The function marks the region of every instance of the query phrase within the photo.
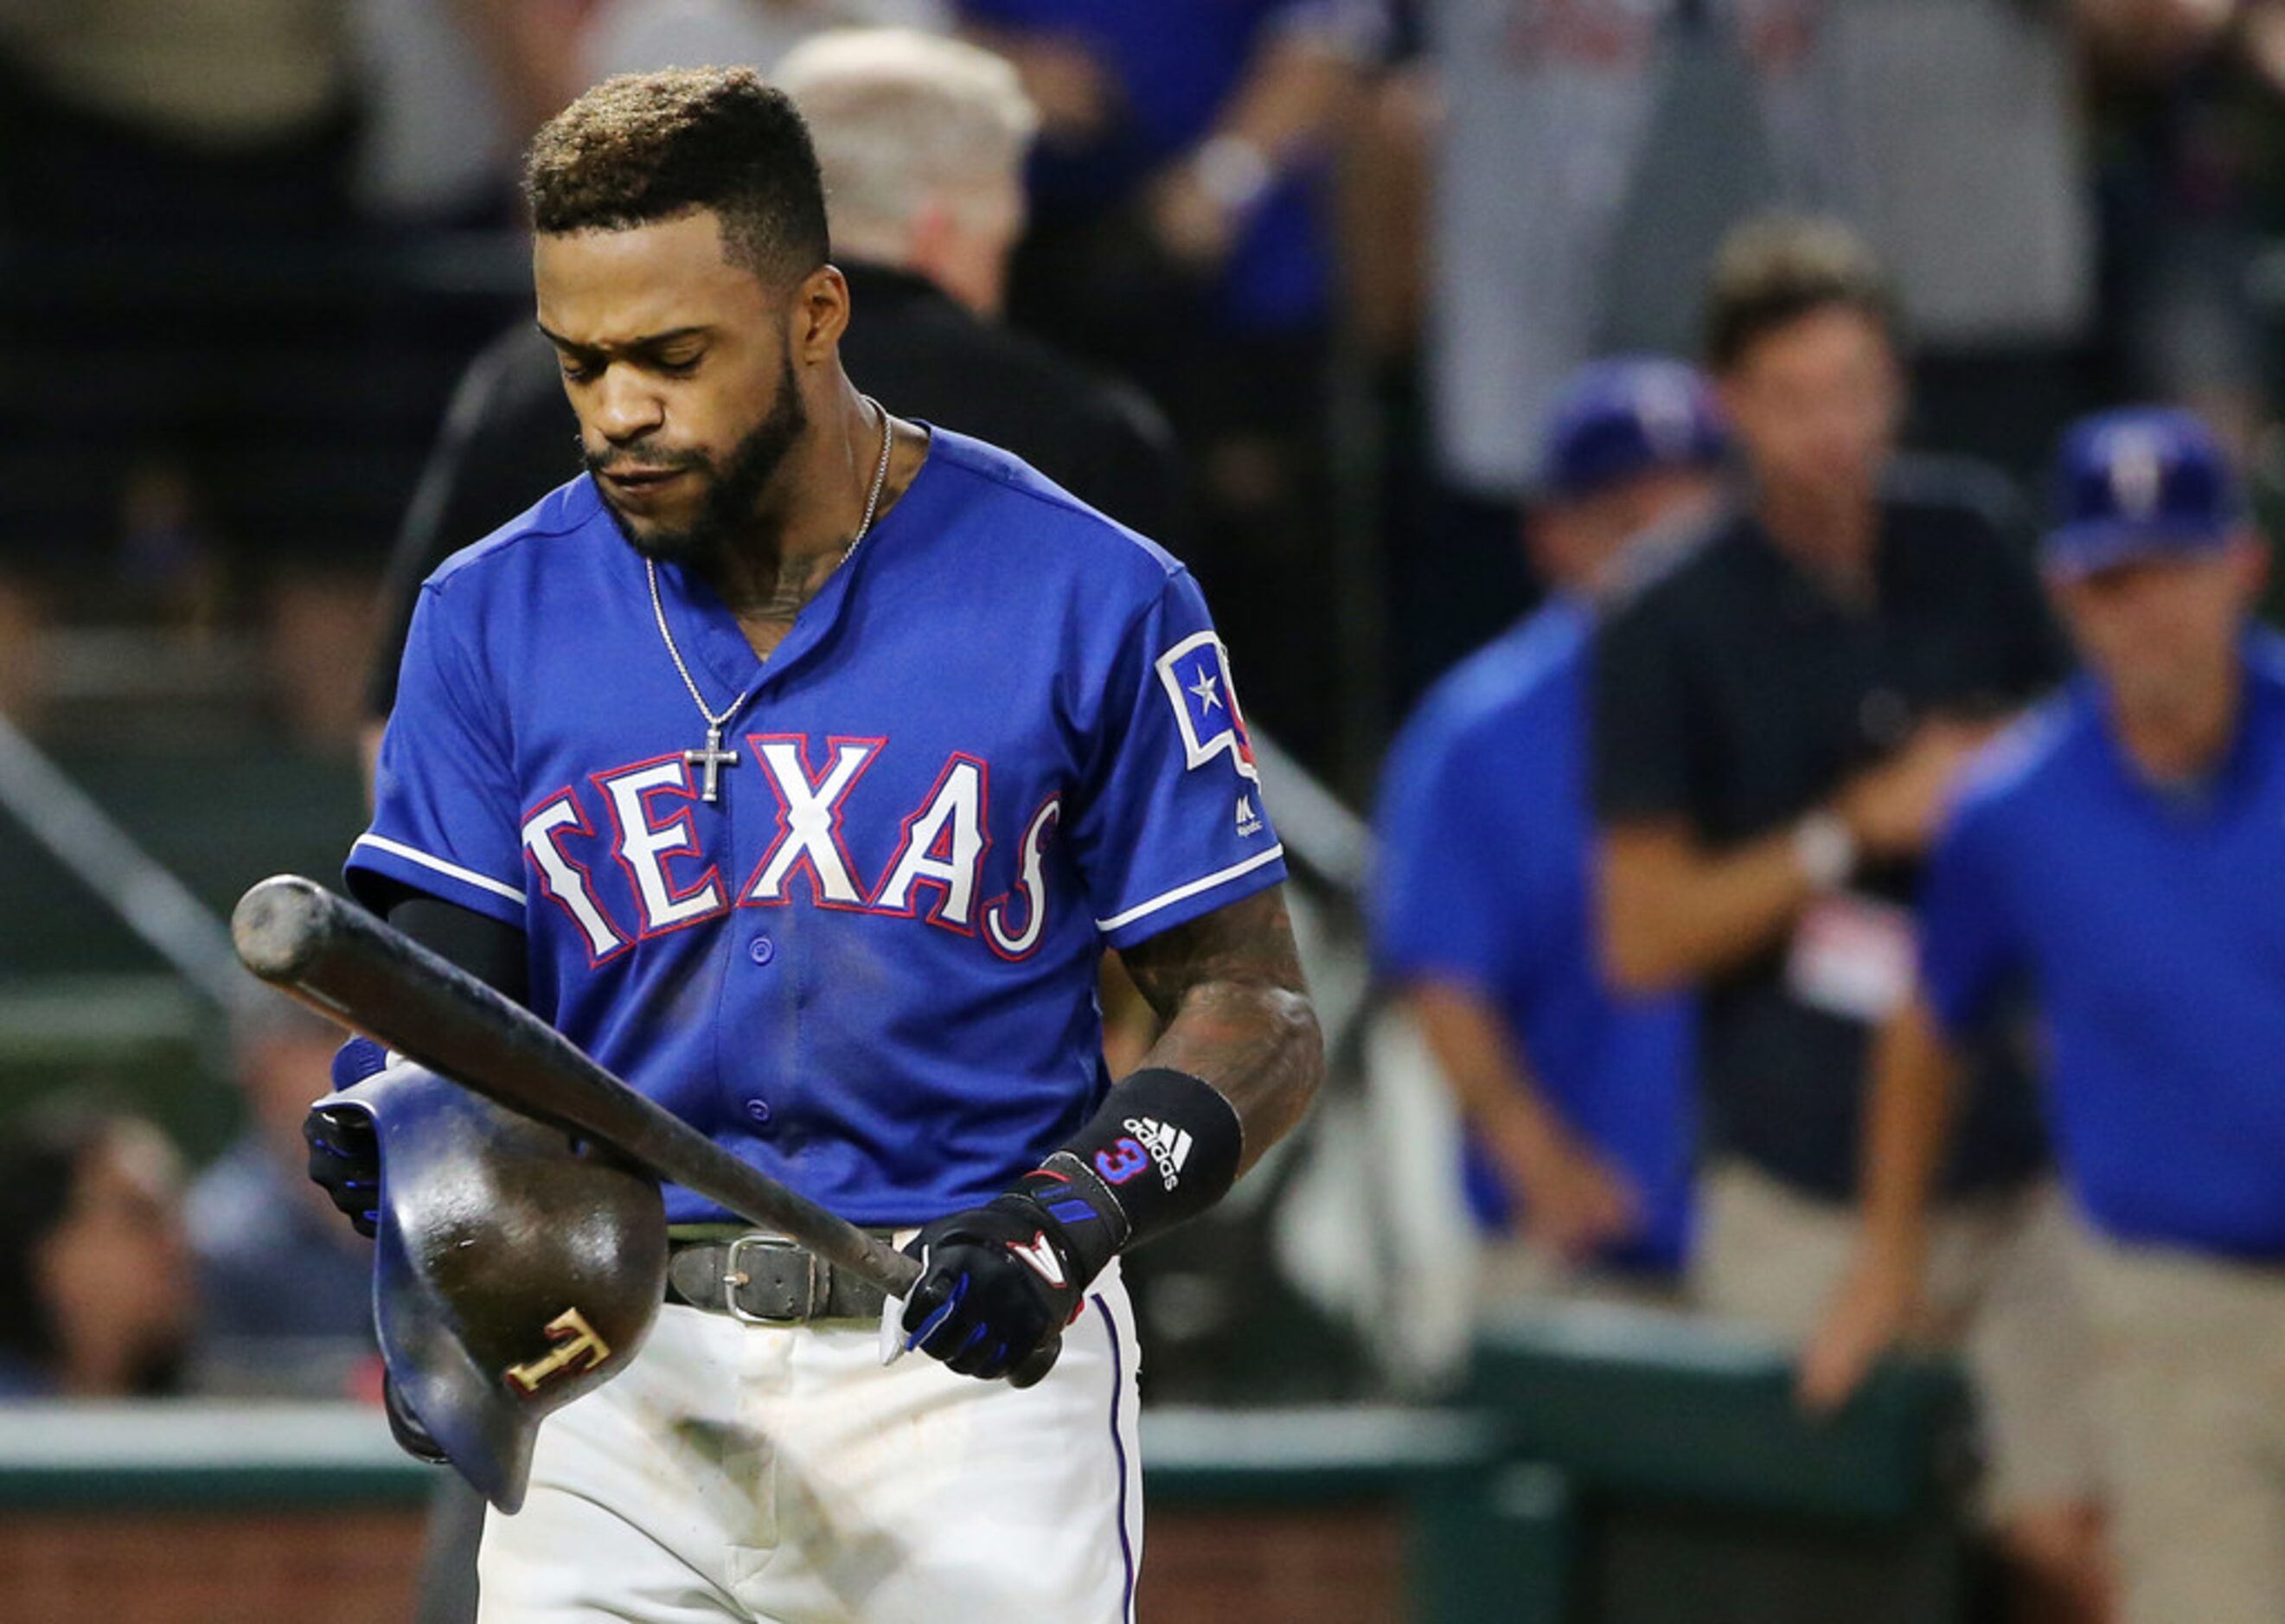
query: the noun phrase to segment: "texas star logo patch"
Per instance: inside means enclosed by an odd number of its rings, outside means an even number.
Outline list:
[[[1242,777],[1259,781],[1249,735],[1230,679],[1226,649],[1213,632],[1205,630],[1182,640],[1158,659],[1154,666],[1174,710],[1185,749],[1185,766],[1194,771],[1226,752]]]

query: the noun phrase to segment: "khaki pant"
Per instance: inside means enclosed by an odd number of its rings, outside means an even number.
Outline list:
[[[2112,1533],[2126,1624],[2277,1624],[2285,1620],[2285,1270],[2228,1264],[2183,1252],[2121,1245],[2080,1229],[2071,1248],[2096,1338],[2098,1408],[2112,1504]]]
[[[1958,1351],[1977,1390],[1989,1464],[1982,1497],[1988,1518],[2001,1524],[2018,1512],[2093,1501],[2100,1492],[2096,1440],[2090,1418],[2093,1367],[2090,1335],[2070,1267],[2070,1223],[2061,1195],[2052,1183],[1939,1207],[1931,1222],[1924,1294],[1930,1318],[1915,1339]],[[1749,1322],[1788,1341],[1805,1341],[1823,1316],[1852,1259],[1859,1227],[1854,1209],[1808,1198],[1740,1162],[1716,1164],[1703,1183],[1702,1228],[1692,1281],[1698,1305],[1714,1314]]]

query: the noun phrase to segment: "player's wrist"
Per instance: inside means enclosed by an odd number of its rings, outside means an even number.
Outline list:
[[[1121,1251],[1131,1236],[1131,1226],[1111,1192],[1074,1157],[1060,1151],[1023,1178],[995,1204],[1018,1207],[1056,1248],[1075,1288],[1082,1290]]]
[[[1034,1202],[1056,1223],[1090,1278],[1111,1257],[1206,1210],[1232,1187],[1243,1154],[1243,1125],[1229,1100],[1205,1080],[1172,1068],[1145,1067],[1115,1086],[1094,1118],[1011,1191]]]

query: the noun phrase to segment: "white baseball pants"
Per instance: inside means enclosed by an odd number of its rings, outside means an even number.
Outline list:
[[[606,1618],[654,1624],[1001,1624],[1015,1618],[1129,1624],[1141,1547],[1135,1334],[1115,1263],[1093,1287],[1051,1375],[1029,1391],[961,1377],[918,1353],[883,1369],[876,1327],[844,1322],[792,1328],[758,1325],[669,1304],[634,1362],[608,1385],[550,1416],[539,1431],[525,1507],[513,1518],[488,1511],[478,1564],[481,1624],[563,1624]]]

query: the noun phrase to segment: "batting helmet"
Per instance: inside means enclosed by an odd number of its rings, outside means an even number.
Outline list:
[[[663,1197],[656,1182],[596,1147],[487,1101],[424,1068],[402,1061],[317,1105],[357,1110],[373,1121],[381,1165],[373,1297],[376,1328],[384,1361],[403,1403],[466,1479],[504,1513],[521,1508],[537,1426],[547,1414],[599,1386],[631,1361],[648,1335],[663,1298],[669,1249]]]

